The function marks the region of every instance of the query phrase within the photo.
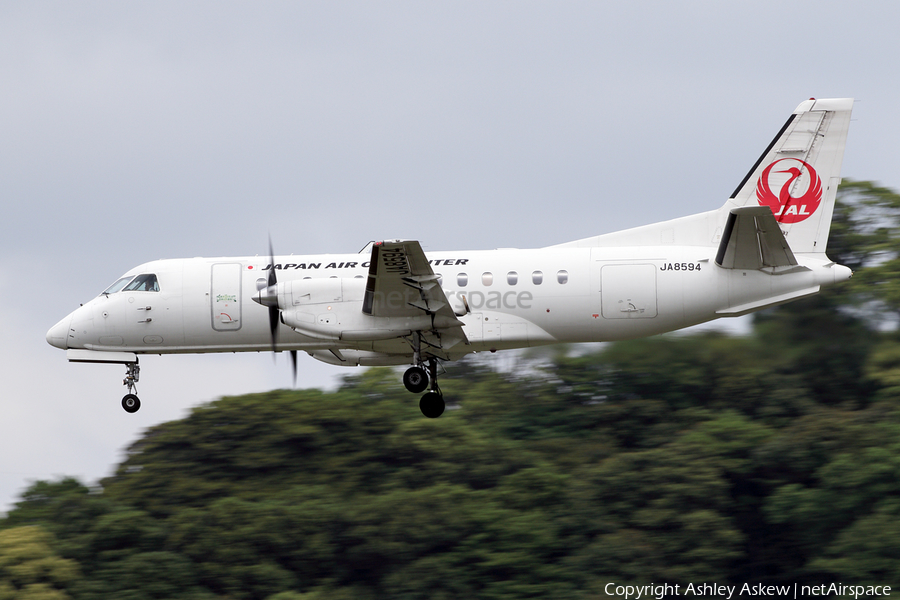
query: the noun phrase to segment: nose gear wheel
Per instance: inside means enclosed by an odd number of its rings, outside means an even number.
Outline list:
[[[135,413],[140,409],[141,403],[137,395],[132,394],[128,394],[122,398],[122,406],[125,411],[129,413]]]

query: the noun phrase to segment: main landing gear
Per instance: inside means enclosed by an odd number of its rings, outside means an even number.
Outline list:
[[[404,373],[403,380],[405,386],[411,393],[420,393],[428,387],[430,379],[431,390],[423,395],[420,400],[419,407],[425,417],[434,418],[441,416],[445,409],[445,403],[437,382],[437,359],[433,357],[428,357],[428,371],[420,365],[412,366]]]
[[[122,406],[125,411],[129,413],[135,413],[140,409],[141,403],[138,397],[134,392],[136,391],[136,384],[139,380],[140,368],[137,362],[126,363],[126,376],[122,384],[128,387],[128,393],[122,398]]]

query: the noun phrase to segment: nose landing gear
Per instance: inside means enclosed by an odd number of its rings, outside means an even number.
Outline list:
[[[125,411],[129,413],[135,413],[140,409],[141,403],[138,397],[134,392],[136,392],[136,384],[139,380],[140,368],[138,362],[136,361],[132,363],[126,363],[126,376],[122,384],[127,386],[128,392],[122,399],[122,406]]]
[[[421,392],[427,388],[430,380],[431,390],[423,395],[419,403],[419,407],[425,417],[434,418],[441,416],[445,409],[445,403],[437,381],[437,359],[433,357],[428,357],[428,373],[422,366],[418,365],[411,367],[404,373],[403,380],[405,386],[410,392],[417,393]]]

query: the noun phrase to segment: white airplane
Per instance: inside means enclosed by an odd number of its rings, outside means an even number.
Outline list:
[[[725,317],[737,316],[815,294],[823,287],[851,277],[851,270],[828,259],[825,252],[853,101],[849,99],[807,100],[799,105],[726,202],[714,211],[538,249],[504,249],[424,253],[418,241],[394,240],[371,243],[358,254],[285,256],[270,256],[160,260],[137,266],[50,329],[46,336],[51,345],[66,350],[69,362],[126,364],[124,410],[137,412],[138,355],[153,354],[289,350],[296,376],[296,351],[304,351],[317,360],[339,365],[411,365],[402,378],[409,391],[423,394],[419,407],[428,418],[441,416],[445,404],[437,381],[439,361],[453,361],[469,353],[561,343],[598,342],[650,336]]]

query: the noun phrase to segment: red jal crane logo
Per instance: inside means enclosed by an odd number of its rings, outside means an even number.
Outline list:
[[[813,214],[819,206],[822,196],[822,189],[821,180],[812,166],[803,160],[792,158],[784,158],[773,162],[765,169],[759,179],[756,194],[760,205],[770,207],[778,222],[788,224],[803,221]],[[769,180],[773,167],[784,161],[793,161],[800,166],[791,166],[786,169],[775,171],[775,173],[786,173],[790,176],[781,186],[777,195],[772,191]],[[801,177],[804,169],[808,172],[809,184],[805,193],[797,197],[791,195],[791,188],[797,179]]]

